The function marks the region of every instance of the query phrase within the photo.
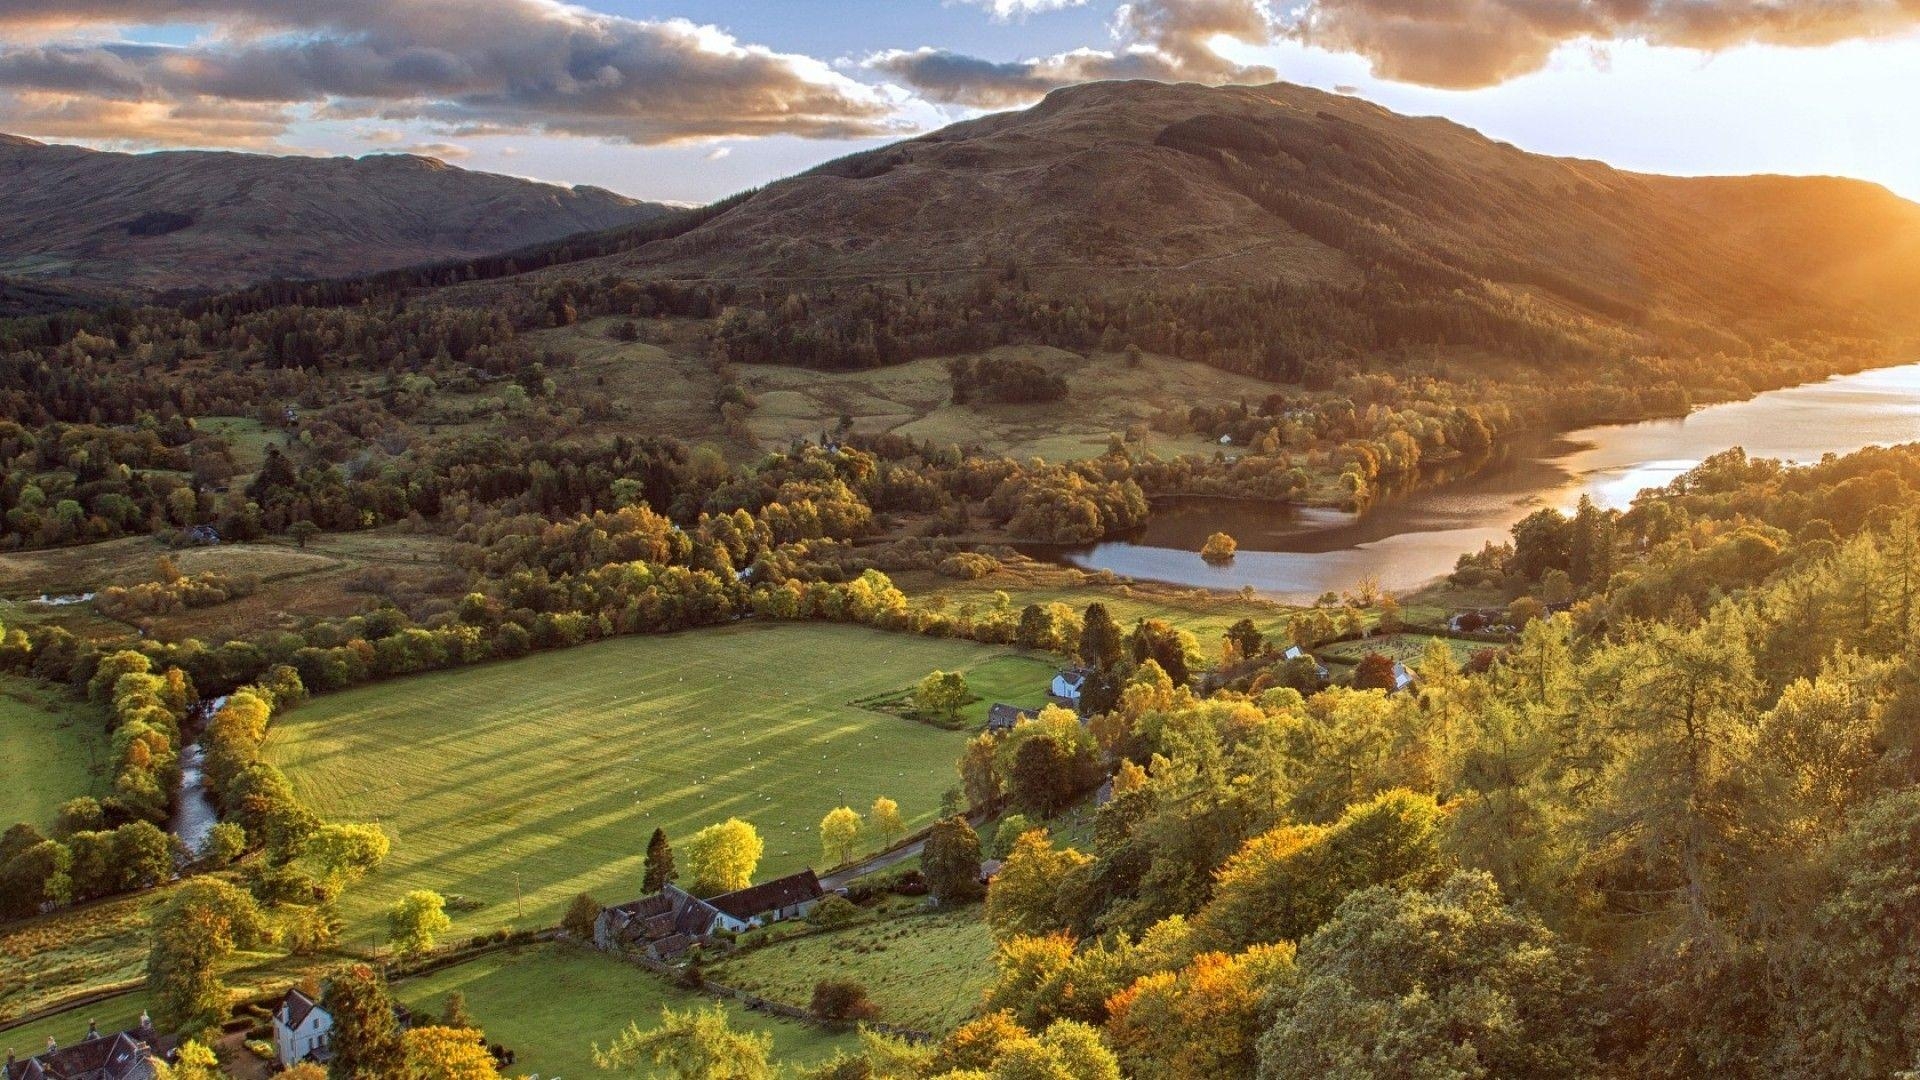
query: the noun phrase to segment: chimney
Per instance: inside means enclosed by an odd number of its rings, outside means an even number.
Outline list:
[[[46,1049],[46,1053],[51,1054],[57,1052],[58,1046],[55,1036],[49,1035],[47,1039]]]
[[[86,1037],[89,1041],[100,1037],[97,1024],[97,1019],[90,1019],[89,1026]]]

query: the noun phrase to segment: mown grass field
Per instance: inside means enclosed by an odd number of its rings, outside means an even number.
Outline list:
[[[955,911],[907,915],[833,932],[810,935],[762,947],[713,965],[707,974],[717,982],[802,1008],[810,1002],[815,983],[825,979],[849,979],[865,985],[882,1021],[939,1033],[950,1031],[973,1016],[994,976],[994,947],[978,904]]]
[[[101,711],[56,689],[13,676],[0,676],[0,779],[0,829],[24,820],[44,829],[51,824],[58,807],[70,798],[101,793],[109,748]]]
[[[393,852],[381,870],[348,891],[341,903],[358,947],[383,925],[385,909],[408,889],[427,888],[480,901],[480,910],[455,914],[456,935],[509,926],[552,925],[575,894],[584,890],[611,904],[638,896],[645,844],[656,825],[675,839],[733,815],[753,822],[767,842],[759,880],[819,861],[818,821],[836,805],[864,808],[878,795],[892,797],[913,828],[933,821],[942,793],[957,781],[954,763],[968,735],[848,705],[851,701],[910,685],[932,669],[970,670],[1007,652],[977,644],[890,634],[849,626],[750,623],[671,636],[625,638],[510,662],[410,678],[318,698],[275,722],[266,751],[323,819],[381,822],[394,838]]]
[[[438,1016],[449,993],[458,990],[490,1039],[516,1051],[513,1075],[537,1075],[550,1080],[580,1080],[602,1074],[592,1063],[590,1048],[596,1042],[604,1046],[631,1021],[646,1029],[657,1026],[663,1006],[677,1010],[711,1007],[710,998],[674,988],[667,981],[628,963],[577,946],[548,943],[495,953],[418,978],[395,983],[394,997],[418,1012]],[[856,1048],[857,1035],[834,1035],[797,1022],[781,1020],[731,1004],[727,1006],[734,1029],[773,1034],[773,1058],[790,1064],[812,1064],[832,1055],[837,1047]]]

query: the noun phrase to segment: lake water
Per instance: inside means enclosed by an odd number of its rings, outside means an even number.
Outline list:
[[[1264,595],[1298,601],[1351,587],[1369,575],[1390,591],[1414,589],[1450,572],[1460,554],[1506,538],[1512,525],[1541,506],[1571,510],[1584,493],[1603,506],[1624,507],[1644,488],[1662,486],[1715,453],[1740,445],[1752,456],[1812,463],[1828,452],[1843,454],[1867,446],[1920,441],[1920,363],[1835,378],[1698,410],[1686,418],[1599,427],[1511,447],[1500,457],[1471,473],[1405,494],[1385,496],[1362,515],[1225,500],[1179,500],[1157,507],[1152,522],[1133,536],[1078,549],[1053,549],[1044,556],[1089,570],[1101,569],[1132,578],[1226,590],[1250,586]],[[1239,542],[1239,554],[1228,566],[1209,566],[1196,552],[1213,531],[1225,531]]]

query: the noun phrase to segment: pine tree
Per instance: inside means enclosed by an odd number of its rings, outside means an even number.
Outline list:
[[[656,892],[677,878],[672,850],[664,829],[656,828],[648,844],[643,881],[643,890],[648,894]]]

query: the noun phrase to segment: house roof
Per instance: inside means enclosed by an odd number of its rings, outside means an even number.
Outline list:
[[[154,1075],[149,1055],[157,1051],[148,1041],[153,1034],[151,1026],[107,1037],[95,1036],[24,1061],[10,1063],[6,1068],[6,1080],[148,1080]]]
[[[318,1004],[297,988],[290,988],[284,998],[277,1015],[289,1029],[298,1029],[313,1011],[319,1008]]]
[[[824,894],[814,870],[806,869],[801,872],[712,898],[707,902],[724,914],[740,920],[747,920],[767,912],[820,898]]]
[[[991,730],[1010,729],[1018,725],[1021,719],[1029,715],[1028,711],[1010,704],[996,703],[991,706],[988,712],[987,728]]]
[[[1090,672],[1084,668],[1061,669],[1055,676],[1056,680],[1076,688],[1084,682]]]

